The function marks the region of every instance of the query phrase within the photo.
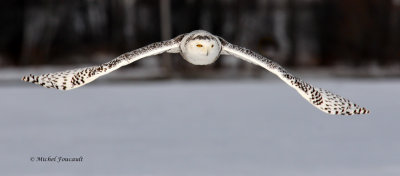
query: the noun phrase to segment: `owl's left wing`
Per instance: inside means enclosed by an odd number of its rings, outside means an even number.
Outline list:
[[[68,90],[80,87],[96,79],[101,76],[109,73],[121,67],[131,63],[140,59],[146,57],[159,54],[166,52],[174,53],[179,52],[179,44],[183,37],[183,35],[178,36],[173,39],[165,41],[153,43],[144,47],[125,53],[110,61],[99,66],[95,66],[64,71],[60,72],[44,74],[37,76],[31,74],[23,77],[22,80],[28,82],[36,84],[49,88],[55,88],[61,90]]]
[[[315,87],[308,83],[303,81],[289,73],[282,67],[278,64],[250,50],[230,43],[221,38],[220,39],[222,46],[221,54],[225,54],[234,56],[249,62],[260,66],[268,70],[276,75],[286,83],[293,88],[304,98],[313,105],[324,112],[330,114],[350,115],[355,114],[366,114],[370,111],[352,102],[347,99],[335,94],[321,88]]]

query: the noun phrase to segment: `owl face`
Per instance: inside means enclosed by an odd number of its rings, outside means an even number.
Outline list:
[[[217,38],[211,34],[205,31],[194,31],[184,37],[182,41],[180,46],[181,48],[181,54],[185,60],[195,65],[206,65],[211,64],[217,60],[221,52],[222,47],[220,42],[218,38]]]

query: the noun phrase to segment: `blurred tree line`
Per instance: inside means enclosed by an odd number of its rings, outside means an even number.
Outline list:
[[[364,66],[370,64],[388,65],[400,62],[400,0],[91,0],[16,0],[0,2],[0,66],[11,65],[18,66],[27,65],[86,63],[101,62],[113,59],[104,55],[115,56],[150,43],[191,31],[197,29],[204,29],[222,37],[233,43],[249,48],[269,57],[282,64],[293,66],[329,66],[339,64],[346,64],[354,66]],[[192,67],[186,63],[174,58],[172,60],[160,62],[160,66],[183,69]],[[223,67],[224,63],[220,61],[209,68],[215,69]],[[239,68],[252,67],[240,62]]]

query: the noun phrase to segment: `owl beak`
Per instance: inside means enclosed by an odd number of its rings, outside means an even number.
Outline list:
[[[206,46],[206,56],[210,55],[209,54],[209,51],[212,49],[209,45],[207,48]]]
[[[211,49],[207,47],[203,47],[202,51],[207,57],[209,53],[209,49]]]

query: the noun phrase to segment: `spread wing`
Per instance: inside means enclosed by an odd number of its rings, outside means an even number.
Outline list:
[[[352,115],[353,114],[366,114],[370,111],[352,102],[347,99],[335,94],[321,88],[315,87],[308,83],[303,81],[289,73],[282,67],[278,64],[248,49],[229,43],[220,37],[221,42],[223,46],[221,53],[234,56],[249,62],[260,66],[275,74],[286,83],[293,88],[304,98],[313,105],[324,112],[330,114]]]
[[[182,35],[170,40],[159,42],[154,43],[138,49],[125,53],[110,61],[99,66],[95,66],[64,71],[60,72],[44,74],[37,76],[31,74],[23,77],[22,80],[28,82],[36,84],[49,88],[55,88],[61,90],[68,90],[80,87],[92,81],[121,67],[131,63],[140,59],[146,57],[159,54],[166,52],[174,53],[179,52],[179,44],[183,37],[183,35]]]

